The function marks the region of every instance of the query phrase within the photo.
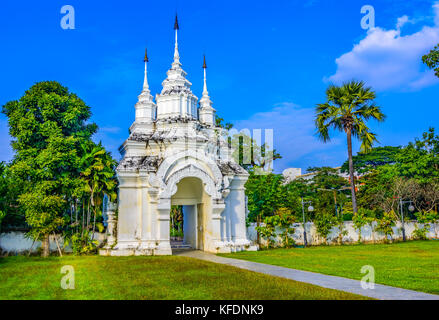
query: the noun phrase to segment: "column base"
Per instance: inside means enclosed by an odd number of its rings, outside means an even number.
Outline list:
[[[254,244],[248,240],[246,239],[238,239],[234,241],[224,241],[216,242],[215,247],[207,250],[206,251],[214,253],[230,253],[244,251],[257,251],[259,248],[259,246]]]
[[[169,241],[160,243],[158,245],[154,242],[149,241],[147,242],[131,242],[121,243],[117,244],[114,248],[109,247],[105,247],[99,250],[99,255],[106,256],[140,256],[163,255],[172,255],[171,247]]]

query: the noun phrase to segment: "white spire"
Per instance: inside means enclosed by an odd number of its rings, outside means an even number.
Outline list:
[[[203,67],[204,71],[204,80],[203,93],[203,97],[206,96],[208,97],[207,85],[206,78],[206,70],[207,68],[205,56],[204,57]]]
[[[143,88],[141,93],[139,96],[139,101],[143,101],[152,102],[153,100],[153,98],[151,94],[150,93],[147,77],[147,64],[149,61],[147,54],[147,49],[145,49],[145,53],[144,62],[145,65],[144,78]]]
[[[170,68],[167,72],[167,78],[162,83],[163,88],[160,94],[156,96],[157,106],[157,119],[176,118],[184,118],[197,119],[197,104],[198,100],[196,96],[192,93],[191,88],[192,83],[186,79],[187,73],[183,70],[180,62],[180,58],[178,50],[178,33],[179,27],[177,15],[176,15],[174,24],[175,36],[175,41],[174,58]]]
[[[153,98],[150,92],[147,77],[147,64],[149,60],[147,55],[147,51],[145,48],[145,53],[144,62],[145,66],[143,87],[141,93],[138,97],[138,101],[135,106],[136,112],[135,118],[135,122],[132,126],[130,130],[135,130],[139,123],[152,123],[154,119],[155,115],[156,106],[153,100]]]
[[[206,125],[213,126],[214,126],[215,122],[215,111],[212,106],[212,103],[208,94],[207,87],[206,70],[207,68],[205,56],[204,57],[203,65],[204,75],[204,83],[202,97],[200,100],[199,118],[200,122]]]
[[[177,67],[181,66],[179,53],[178,48],[178,33],[179,27],[177,14],[176,14],[174,26],[175,34],[175,41],[174,58],[173,67]]]
[[[144,62],[145,66],[144,77],[144,81],[142,93],[144,92],[148,92],[149,94],[149,87],[147,77],[147,64],[149,60],[148,61],[147,53],[147,49],[145,49],[145,53]]]

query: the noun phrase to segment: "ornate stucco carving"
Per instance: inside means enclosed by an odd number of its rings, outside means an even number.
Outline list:
[[[217,186],[211,176],[201,169],[191,164],[175,172],[164,181],[162,194],[161,192],[160,197],[163,198],[169,198],[173,196],[177,191],[177,185],[183,178],[190,177],[194,177],[200,179],[202,182],[205,190],[207,194],[211,196],[215,199],[220,199],[221,195],[219,191],[220,186]]]

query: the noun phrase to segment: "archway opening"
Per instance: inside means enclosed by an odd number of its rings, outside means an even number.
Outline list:
[[[205,234],[207,226],[206,215],[211,206],[210,196],[205,192],[202,181],[198,178],[192,177],[185,177],[177,185],[177,192],[171,198],[171,248],[176,249],[191,248],[193,249],[204,250],[205,246]],[[172,237],[172,235],[177,235],[177,237]]]

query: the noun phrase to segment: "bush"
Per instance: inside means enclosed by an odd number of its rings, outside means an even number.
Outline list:
[[[428,239],[427,234],[429,230],[429,228],[428,230],[424,224],[422,227],[419,227],[419,224],[416,224],[416,227],[412,234],[414,239],[417,240],[426,240]]]
[[[357,230],[358,234],[358,243],[362,242],[361,241],[361,229],[365,226],[371,224],[373,221],[373,211],[371,210],[366,209],[362,208],[359,208],[358,213],[354,215],[352,219],[354,227]]]
[[[376,219],[377,223],[377,225],[375,228],[376,231],[380,232],[385,235],[385,240],[387,243],[389,236],[391,239],[394,232],[392,227],[396,225],[395,224],[394,217],[395,219],[395,214],[392,209],[392,211],[390,212],[385,212],[381,218],[380,219]]]
[[[331,214],[327,212],[319,212],[315,217],[314,221],[313,221],[316,228],[317,232],[322,239],[323,239],[325,243],[327,243],[327,239],[330,233],[333,226],[337,224],[337,220],[336,217]]]
[[[272,248],[275,244],[277,235],[276,228],[278,228],[282,231],[279,235],[281,239],[281,246],[288,248],[294,246],[295,242],[293,236],[295,232],[295,228],[292,226],[295,221],[295,217],[291,213],[291,211],[285,208],[282,208],[278,210],[276,215],[267,217],[264,220],[264,224],[255,228],[266,241],[267,239],[267,246]]]

